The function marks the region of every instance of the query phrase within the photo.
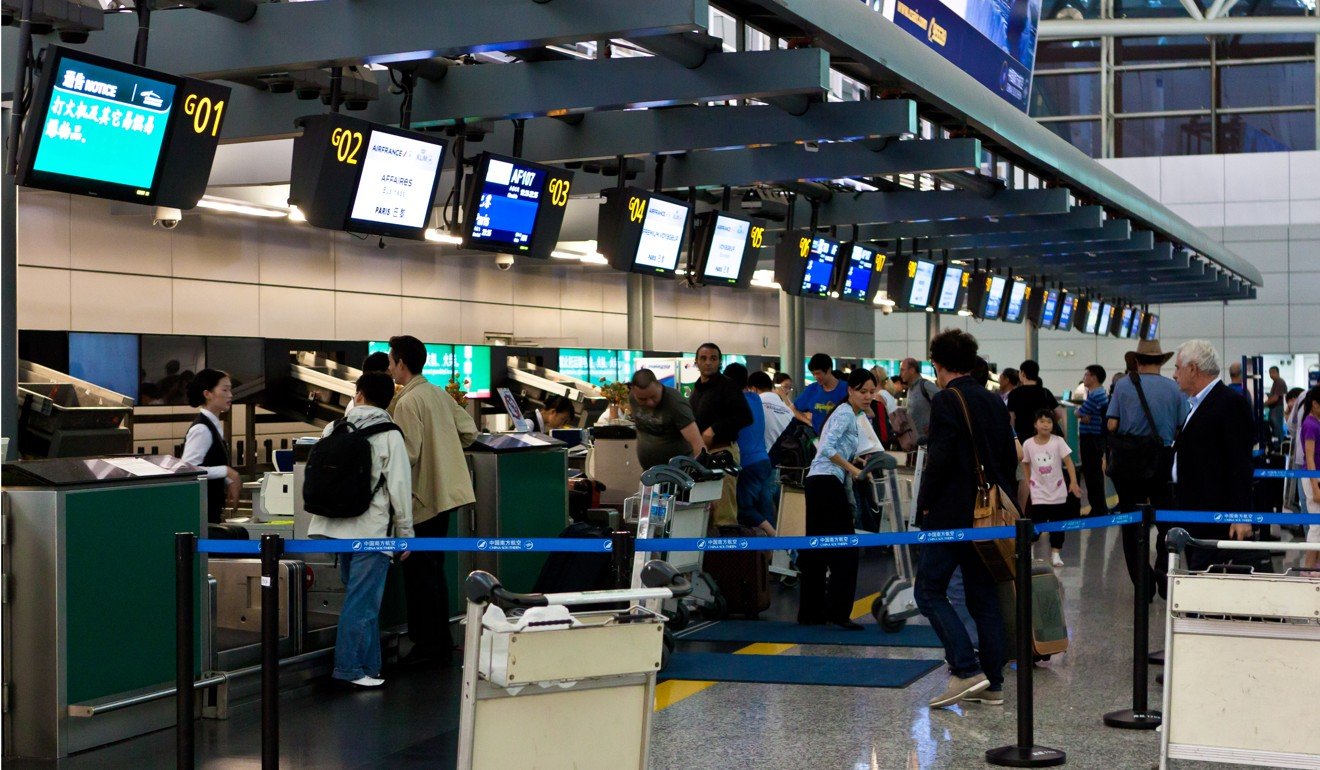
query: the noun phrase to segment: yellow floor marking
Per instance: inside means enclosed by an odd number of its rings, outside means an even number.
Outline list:
[[[669,680],[657,684],[654,711],[661,711],[718,683],[711,681]],[[778,655],[797,645],[774,643],[755,643],[736,650],[736,654]],[[872,603],[880,594],[876,593],[857,600],[854,604],[852,615],[854,619],[864,617],[870,613]]]

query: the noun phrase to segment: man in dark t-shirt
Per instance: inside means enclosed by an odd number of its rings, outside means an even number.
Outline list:
[[[1019,368],[1020,384],[1009,393],[1007,407],[1012,416],[1014,431],[1019,441],[1024,443],[1035,434],[1035,415],[1042,409],[1051,410],[1055,415],[1056,431],[1062,435],[1063,411],[1054,395],[1044,388],[1039,379],[1039,363],[1033,360],[1025,360]]]
[[[638,433],[637,448],[638,459],[643,469],[664,464],[677,455],[698,456],[704,448],[690,404],[679,392],[658,382],[653,372],[648,369],[641,369],[635,373],[630,383],[630,397],[632,417]]]

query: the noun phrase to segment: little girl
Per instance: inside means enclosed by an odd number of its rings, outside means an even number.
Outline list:
[[[1039,410],[1035,416],[1034,426],[1036,433],[1022,446],[1025,490],[1021,494],[1023,508],[1030,502],[1029,516],[1034,524],[1067,519],[1071,508],[1068,498],[1069,493],[1080,499],[1081,494],[1070,449],[1064,439],[1053,434],[1054,418],[1052,410]],[[1050,532],[1049,539],[1051,550],[1051,565],[1056,568],[1064,567],[1060,554],[1064,539],[1064,532]],[[1063,469],[1067,469],[1068,479],[1064,478]]]

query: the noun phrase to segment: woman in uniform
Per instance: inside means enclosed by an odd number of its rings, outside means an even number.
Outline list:
[[[573,403],[565,396],[553,396],[548,398],[544,407],[535,411],[536,430],[543,433],[567,427],[571,424],[575,417],[575,409]]]
[[[208,523],[222,523],[225,506],[237,503],[240,486],[239,474],[230,465],[230,455],[219,417],[229,410],[232,402],[231,378],[225,372],[210,368],[200,371],[189,384],[187,392],[189,405],[199,408],[199,413],[192,423],[186,435],[182,457],[184,461],[201,468],[206,472]]]

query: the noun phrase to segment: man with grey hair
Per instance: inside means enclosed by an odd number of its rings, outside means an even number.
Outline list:
[[[1190,340],[1179,347],[1176,354],[1174,376],[1181,391],[1189,397],[1189,413],[1174,444],[1173,476],[1175,505],[1182,510],[1242,512],[1250,509],[1253,471],[1252,452],[1255,432],[1251,406],[1247,399],[1220,380],[1221,368],[1218,351],[1206,340]],[[1195,537],[1209,539],[1249,539],[1254,531],[1249,524],[1188,524],[1184,527]],[[1200,549],[1188,549],[1186,565],[1188,569],[1199,570],[1225,558],[1226,554]]]

